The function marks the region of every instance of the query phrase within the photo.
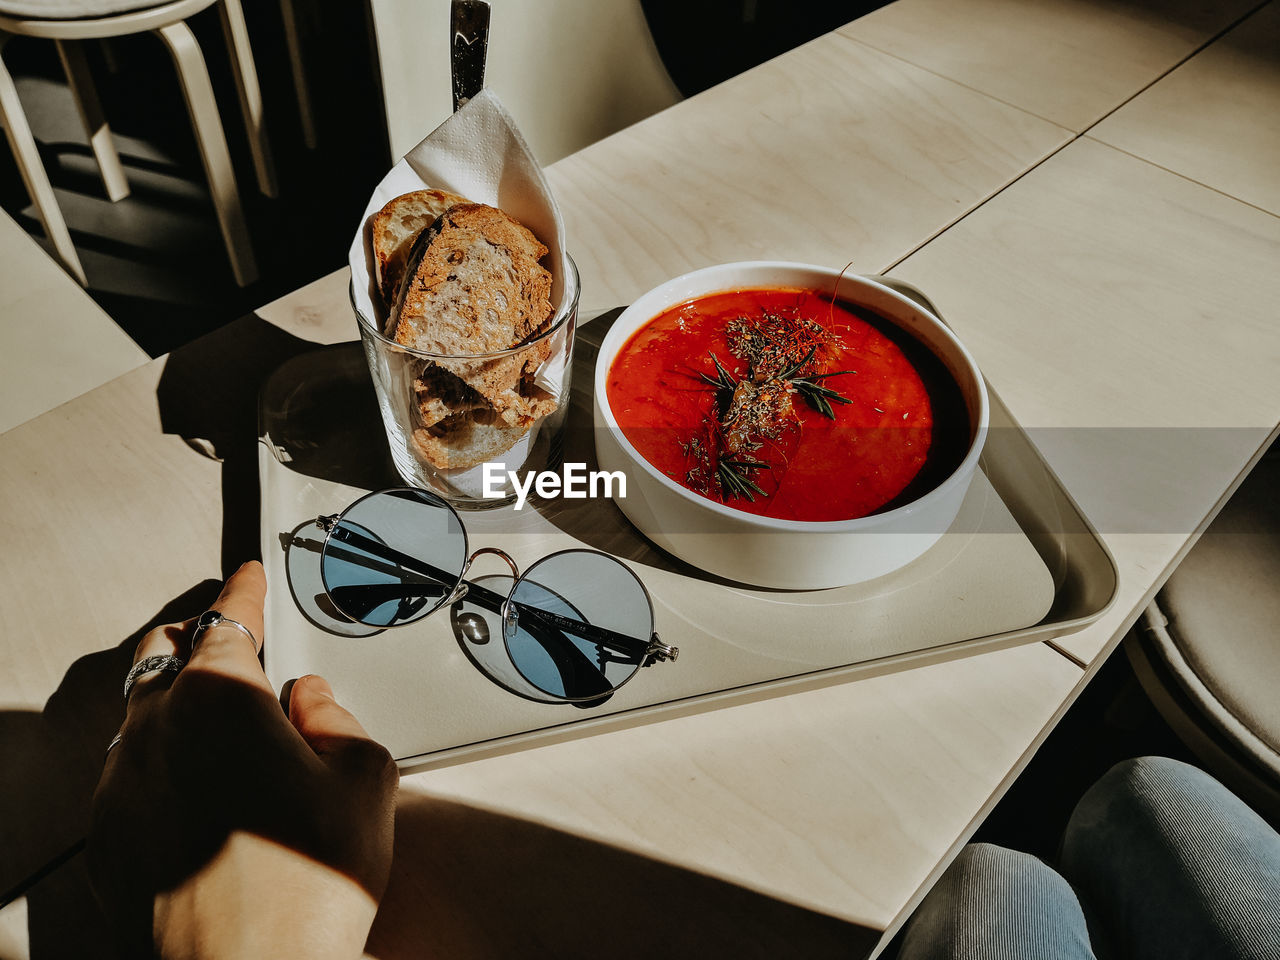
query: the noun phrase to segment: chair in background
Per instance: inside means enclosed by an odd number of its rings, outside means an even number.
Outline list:
[[[1145,690],[1170,726],[1213,774],[1275,822],[1280,822],[1280,507],[1275,494],[1280,487],[1280,446],[1278,442],[1265,454],[1183,560],[1144,615],[1143,624],[1128,635],[1124,647]]]
[[[540,162],[548,164],[682,99],[663,65],[638,0],[492,0],[486,82],[502,99]],[[449,0],[369,0],[382,80],[386,117],[393,159],[398,159],[451,113]]]
[[[286,49],[290,58],[291,76],[298,105],[298,117],[304,144],[308,150],[314,150],[319,146],[314,108],[305,68],[303,50],[302,29],[298,12],[294,0],[280,0],[280,5]],[[313,16],[315,11],[308,9],[304,12]]]
[[[129,187],[78,41],[102,39],[149,31],[159,36],[172,56],[191,119],[217,217],[236,281],[243,286],[257,279],[257,269],[219,113],[202,52],[185,20],[216,3],[229,50],[259,188],[268,197],[277,194],[276,177],[264,129],[261,96],[240,0],[174,0],[160,4],[139,0],[0,0],[0,53],[6,34],[54,39],[109,197],[114,202],[128,195]],[[9,73],[0,58],[0,117],[26,186],[49,239],[66,269],[84,285],[86,280]]]

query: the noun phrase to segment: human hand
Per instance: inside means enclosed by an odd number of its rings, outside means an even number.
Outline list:
[[[181,672],[144,674],[133,687],[118,745],[110,750],[95,796],[88,850],[93,883],[131,955],[154,945],[163,957],[294,956],[316,958],[359,956],[389,874],[397,771],[390,756],[335,699],[326,680],[306,676],[292,685],[287,716],[265,677],[249,636],[229,625],[207,629]],[[260,563],[245,564],[228,580],[214,607],[261,639],[266,582]],[[155,628],[140,643],[134,659],[167,654],[187,655],[195,620]]]

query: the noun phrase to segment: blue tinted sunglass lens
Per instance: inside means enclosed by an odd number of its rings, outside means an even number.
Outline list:
[[[591,551],[568,551],[540,560],[515,584],[502,632],[512,664],[531,685],[552,696],[567,700],[586,701],[603,698],[627,681],[645,661],[645,652],[653,630],[653,614],[647,593],[635,575],[623,564],[604,554]]]
[[[353,620],[372,626],[389,627],[416,621],[437,609],[459,584],[466,557],[466,537],[457,515],[443,501],[425,491],[395,490],[369,495],[349,508],[329,533],[321,557],[321,572],[326,592],[339,612]]]

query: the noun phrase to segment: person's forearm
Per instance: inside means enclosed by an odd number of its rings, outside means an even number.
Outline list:
[[[319,960],[349,960],[360,957],[376,910],[376,900],[353,879],[296,851],[252,834],[235,833],[206,865],[172,891],[156,896],[153,931],[158,954],[165,960],[224,960],[247,957],[295,957]]]

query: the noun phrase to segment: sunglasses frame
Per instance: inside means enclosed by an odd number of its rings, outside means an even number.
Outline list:
[[[514,594],[529,573],[546,561],[567,554],[595,554],[620,566],[630,574],[643,594],[652,624],[656,621],[652,598],[642,580],[622,561],[605,552],[588,548],[571,548],[554,552],[539,558],[522,574],[515,560],[499,547],[483,547],[471,552],[468,531],[459,513],[448,501],[429,491],[414,487],[393,487],[367,493],[349,504],[338,514],[318,516],[313,523],[326,534],[321,550],[321,581],[336,610],[353,622],[377,627],[346,612],[334,597],[325,570],[324,558],[341,521],[356,507],[370,498],[391,494],[408,494],[448,510],[456,520],[463,539],[464,563],[452,588],[442,581],[447,594],[425,613],[400,623],[381,625],[386,629],[417,623],[470,595],[478,601],[481,596],[493,594],[478,605],[489,607],[499,595],[466,579],[473,563],[480,556],[495,555],[509,566],[513,579],[512,586],[497,612],[501,618],[503,643],[515,671],[536,690],[560,703],[588,703],[602,700],[629,682],[641,669],[663,661],[676,661],[679,648],[662,642],[655,629],[646,641],[514,601]],[[640,657],[636,668],[607,692],[578,697],[567,696],[546,691],[524,674],[511,652],[506,630],[519,622],[519,606],[524,606],[531,617],[546,626],[572,633],[600,646],[629,647],[628,654]],[[437,580],[434,567],[422,560],[392,551],[417,563],[419,576],[423,565],[432,569],[427,575]],[[345,537],[337,542],[351,543]]]

